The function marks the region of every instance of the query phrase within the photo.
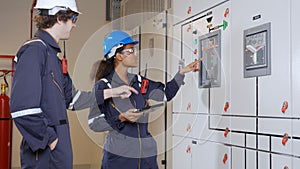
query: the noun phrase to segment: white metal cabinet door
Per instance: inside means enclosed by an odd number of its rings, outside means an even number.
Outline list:
[[[293,161],[292,157],[288,156],[279,155],[275,154],[272,154],[272,164],[271,168],[274,169],[298,169],[294,167],[292,167],[292,161]]]
[[[255,78],[249,78],[245,79],[243,72],[243,30],[253,26],[253,23],[249,21],[251,16],[251,13],[248,8],[248,4],[258,4],[251,1],[231,1],[231,34],[231,78],[230,85],[231,85],[230,113],[233,115],[248,115],[252,116],[256,115],[256,98],[255,94],[256,90],[255,85]]]
[[[209,129],[208,125],[209,123],[208,119],[208,115],[206,114],[197,114],[195,118],[196,119],[195,122],[192,127],[191,132],[191,137],[195,139],[200,139],[205,141],[210,139],[208,138],[210,138],[213,131]]]
[[[194,41],[207,35],[208,35],[209,31],[208,26],[207,28],[208,23],[206,19],[209,17],[213,18],[211,22],[212,27],[220,26],[221,33],[220,38],[221,36],[220,44],[217,44],[219,42],[214,42],[220,47],[217,47],[221,49],[221,54],[215,57],[219,59],[216,61],[221,63],[220,71],[221,81],[221,87],[216,87],[210,88],[210,114],[223,114],[224,110],[224,106],[226,102],[230,100],[230,84],[229,86],[230,78],[230,26],[221,27],[225,23],[230,23],[230,17],[229,13],[225,15],[223,14],[230,9],[230,1],[223,4],[218,6],[217,6],[210,10],[212,14],[206,17],[200,18],[207,13],[200,13],[198,19],[192,22],[193,28]],[[198,57],[210,57],[208,56],[199,56],[201,53],[199,46],[200,41],[198,40],[196,51],[198,53]],[[216,62],[213,57],[210,61],[210,58],[203,58],[209,62]],[[199,91],[203,91],[208,89],[201,88]],[[213,30],[210,32],[214,32],[218,30]],[[204,63],[205,66],[205,62]]]
[[[292,142],[293,151],[293,155],[298,156],[299,158],[300,154],[300,140],[298,139],[289,140]]]
[[[203,14],[204,13],[202,13],[194,17],[199,19],[194,20],[188,24],[191,29],[192,30],[188,33],[191,38],[189,39],[189,43],[190,49],[189,58],[187,63],[189,63],[201,57],[199,54],[199,36],[201,36],[208,33],[208,28],[207,30],[206,25],[207,23],[205,18],[202,18]],[[207,113],[208,111],[208,89],[203,88],[199,89],[199,72],[197,72],[192,74],[193,81],[195,88],[194,92],[198,97],[196,101],[197,106],[193,106],[193,110],[199,113]]]
[[[192,114],[173,114],[173,135],[185,137],[190,137],[191,135],[191,130],[192,130],[194,125],[196,125],[197,116]]]
[[[230,169],[245,169],[245,161],[246,163],[245,154],[246,150],[242,148],[237,148],[233,147],[232,150],[232,155],[231,153],[232,159],[232,168]]]
[[[258,160],[257,162],[258,164],[258,169],[271,169],[270,162],[271,158],[270,160],[270,155],[269,153],[259,152],[257,153],[258,157],[257,161]]]
[[[230,169],[231,164],[230,163],[231,159],[230,148],[221,144],[216,143],[208,141],[206,142],[200,142],[196,144],[193,144],[192,163],[192,168],[195,169],[201,168],[218,169]],[[196,143],[195,139],[193,143]]]
[[[237,112],[242,112],[242,114],[251,115],[256,115],[255,107],[258,106],[255,104],[256,98],[256,92],[258,92],[258,99],[259,107],[258,111],[259,115],[268,116],[290,116],[289,108],[285,114],[281,113],[281,108],[284,101],[291,102],[290,79],[290,26],[290,1],[270,0],[263,1],[256,0],[252,1],[232,1],[232,11],[235,11],[232,15],[232,66],[232,88],[232,107],[231,111],[234,115]],[[258,77],[258,91],[256,91],[255,84],[255,78],[251,78],[243,79],[243,50],[242,43],[243,31],[252,27],[264,24],[271,21],[271,75],[267,76]],[[252,18],[258,14],[262,17],[254,22]],[[278,13],[280,10],[280,16],[274,18]],[[272,4],[272,8],[270,8],[270,4]]]
[[[230,91],[229,93],[230,85],[229,86],[230,78],[230,66],[229,68],[230,60],[230,25],[224,31],[221,26],[219,29],[221,30],[221,39],[220,44],[218,44],[221,49],[221,56],[216,56],[221,64],[220,77],[221,75],[221,87],[210,88],[210,99],[209,97],[211,107],[210,108],[211,114],[223,114],[224,110],[224,106],[226,102],[230,100]],[[224,21],[227,23],[230,22],[230,17],[229,13],[225,18],[224,13],[228,7],[228,10],[230,7],[230,3],[228,2],[209,10],[213,13],[209,17],[213,18],[211,22],[212,27],[223,25]],[[209,31],[207,27],[208,23],[206,17],[200,18],[206,13],[201,13],[197,15],[199,19],[192,22],[192,29],[193,41],[197,40],[199,36],[208,35]],[[199,41],[196,46],[194,42],[193,49],[194,53],[198,53],[198,58],[204,56],[200,56]],[[209,89],[202,88],[198,90],[203,92]],[[212,30],[211,32],[217,31],[216,30]]]
[[[284,100],[291,104],[291,57],[290,48],[291,50],[290,25],[291,22],[290,17],[290,0],[283,1],[279,0],[268,0],[262,1],[257,0],[248,2],[244,5],[252,5],[247,7],[247,9],[252,9],[250,13],[252,16],[258,13],[262,14],[262,19],[258,20],[256,24],[260,24],[264,23],[271,22],[271,75],[263,77],[259,77],[258,102],[259,100],[259,115],[264,116],[269,116],[284,117],[291,116],[291,109],[287,109],[284,115],[281,110]],[[255,4],[259,4],[260,8],[257,8]],[[270,4],[272,4],[272,8],[270,8]],[[278,15],[278,11],[280,11],[280,15]]]
[[[192,169],[191,162],[191,154],[193,150],[191,148],[191,140],[187,138],[175,136],[173,136],[173,151],[172,149],[173,155],[173,169]]]
[[[181,100],[177,100],[181,107],[179,107],[179,112],[196,113],[200,112],[201,113],[207,113],[207,90],[199,90],[198,87],[198,73],[189,73],[185,75],[185,84],[182,86],[180,95],[181,96],[176,98]],[[192,30],[193,30],[193,26],[192,22],[187,24],[182,25],[182,41],[181,45],[182,53],[182,57],[184,65],[186,65],[192,62],[199,57],[195,53],[194,55],[194,51],[196,47],[194,43],[194,36]]]
[[[300,159],[298,158],[293,158],[293,167],[292,168],[295,169],[296,169],[300,168]],[[290,169],[291,169],[291,168],[290,168]]]
[[[247,149],[246,152],[246,169],[256,169],[257,167],[256,168],[257,164],[257,160],[256,155],[257,157],[257,152],[252,150]]]

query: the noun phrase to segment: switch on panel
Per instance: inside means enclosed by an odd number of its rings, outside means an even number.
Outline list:
[[[205,88],[220,87],[221,85],[221,30],[216,30],[218,31],[215,31],[199,37],[199,58],[202,58],[202,62],[200,62],[199,81],[199,88]]]
[[[245,78],[269,75],[271,74],[270,45],[271,28],[271,24],[267,23],[262,25],[245,30],[244,31],[244,76]]]

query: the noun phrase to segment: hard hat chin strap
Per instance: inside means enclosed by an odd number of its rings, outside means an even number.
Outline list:
[[[115,54],[117,49],[118,49],[124,46],[123,44],[119,44],[119,45],[113,47],[107,55],[107,58],[105,59],[109,59],[112,58]]]

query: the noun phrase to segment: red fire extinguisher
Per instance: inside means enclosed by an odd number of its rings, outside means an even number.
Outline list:
[[[12,145],[11,147],[12,141],[12,119],[10,114],[9,103],[9,98],[6,94],[6,84],[1,84],[0,104],[0,159],[1,169],[11,169],[11,151]]]

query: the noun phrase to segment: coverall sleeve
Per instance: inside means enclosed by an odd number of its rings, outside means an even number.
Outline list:
[[[41,80],[43,72],[44,60],[47,54],[46,52],[46,48],[43,44],[35,41],[32,45],[26,45],[27,48],[17,54],[18,60],[16,64],[16,70],[14,74],[12,86],[11,100],[10,104],[11,112],[12,117],[17,127],[24,138],[32,150],[33,151],[40,149],[45,149],[47,145],[53,142],[57,137],[55,132],[53,128],[48,126],[48,122],[41,108],[41,104],[42,86]]]
[[[80,110],[84,109],[89,108],[88,122],[89,126],[93,131],[98,132],[102,132],[107,131],[112,129],[105,119],[103,114],[101,112],[97,104],[95,94],[95,90],[91,91],[83,91],[77,90],[73,85],[72,90],[72,98],[71,102],[68,106],[69,111],[70,110]],[[69,91],[70,94],[70,88],[68,91]]]
[[[103,104],[105,100],[104,99],[104,90],[109,88],[106,83],[100,80],[94,85],[95,93],[96,101],[98,105],[102,105]]]
[[[89,128],[94,131],[97,132],[102,132],[106,131],[113,130],[112,128],[107,122],[105,118],[105,115],[102,113],[101,112],[96,102],[94,102],[94,103],[90,108],[89,114],[88,116],[88,120]]]
[[[64,78],[64,93],[66,105],[66,109],[68,108],[72,101],[73,97],[73,94],[74,90],[73,92],[74,85],[73,87],[72,81],[69,75],[70,74],[67,74],[63,76]]]
[[[68,74],[64,76],[64,87],[66,102],[66,108],[70,110],[82,110],[88,108],[90,108],[92,104],[96,101],[94,92],[88,91],[83,91],[77,90],[73,84],[69,74]]]
[[[73,92],[72,101],[69,105],[68,108],[70,110],[82,110],[88,108],[89,108],[93,105],[92,104],[96,102],[95,94],[93,92],[89,91],[83,91],[77,90]]]
[[[148,98],[153,100],[160,101],[166,100],[169,101],[176,95],[180,87],[180,86],[184,84],[183,79],[184,81],[184,75],[182,75],[179,73],[177,73],[171,81],[167,82],[167,84],[165,85],[159,82],[155,82],[151,81],[148,88],[149,92],[149,94]]]

